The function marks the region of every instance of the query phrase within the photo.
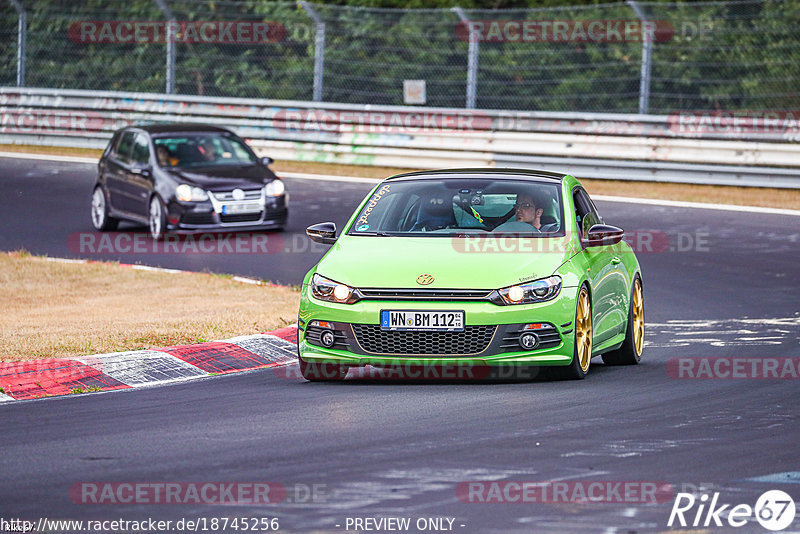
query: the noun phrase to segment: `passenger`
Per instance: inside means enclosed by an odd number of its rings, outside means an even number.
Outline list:
[[[161,145],[156,148],[158,162],[161,167],[165,167],[176,166],[178,163],[178,159],[171,156],[169,151],[166,146]]]

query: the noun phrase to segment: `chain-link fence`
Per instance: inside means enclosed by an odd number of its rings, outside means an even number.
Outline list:
[[[405,104],[404,80],[425,80],[425,105],[498,109],[669,113],[676,110],[797,110],[800,105],[800,0],[741,0],[722,2],[633,2],[540,9],[488,10],[430,9],[379,9],[289,2],[177,0],[0,0],[0,85],[13,86],[178,93],[182,94],[324,101],[369,104]]]

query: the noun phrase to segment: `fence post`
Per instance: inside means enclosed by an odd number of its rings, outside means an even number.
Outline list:
[[[635,0],[626,0],[642,23],[642,54],[639,109],[639,114],[647,114],[649,110],[650,84],[652,57],[652,40],[645,34],[645,25],[647,18],[641,8]]]
[[[314,67],[313,90],[313,100],[318,102],[322,101],[324,68],[324,56],[326,32],[326,26],[324,21],[309,3],[305,1],[300,1],[299,4],[313,20],[315,24],[315,46]]]
[[[165,28],[166,50],[166,75],[165,92],[168,94],[175,94],[175,68],[176,50],[175,45],[176,19],[173,13],[166,4],[165,0],[154,0],[160,10],[167,19],[167,24]]]
[[[477,30],[474,30],[470,20],[466,15],[462,8],[456,6],[450,9],[457,14],[461,22],[467,25],[469,38],[468,59],[467,75],[466,104],[466,109],[474,109],[476,105],[479,44],[479,34]]]
[[[10,0],[10,2],[18,14],[17,52],[17,87],[25,87],[26,61],[26,51],[27,15],[23,5],[17,0]]]

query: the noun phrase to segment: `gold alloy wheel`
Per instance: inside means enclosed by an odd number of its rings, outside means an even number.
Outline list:
[[[634,283],[632,313],[633,311],[633,337],[635,353],[637,357],[642,354],[644,331],[644,318],[643,295],[641,281],[637,278]]]
[[[592,349],[592,325],[591,306],[589,298],[588,292],[584,286],[580,291],[577,308],[575,325],[576,347],[576,354],[581,369],[584,373],[587,372],[590,364]]]

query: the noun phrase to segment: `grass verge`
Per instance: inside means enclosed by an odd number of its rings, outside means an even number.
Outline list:
[[[0,253],[0,348],[0,361],[11,361],[66,357],[194,343],[263,332],[294,323],[298,307],[300,293],[289,288],[244,284],[223,276],[195,273],[174,274],[137,270],[110,263],[75,264],[55,262],[23,252]]]

